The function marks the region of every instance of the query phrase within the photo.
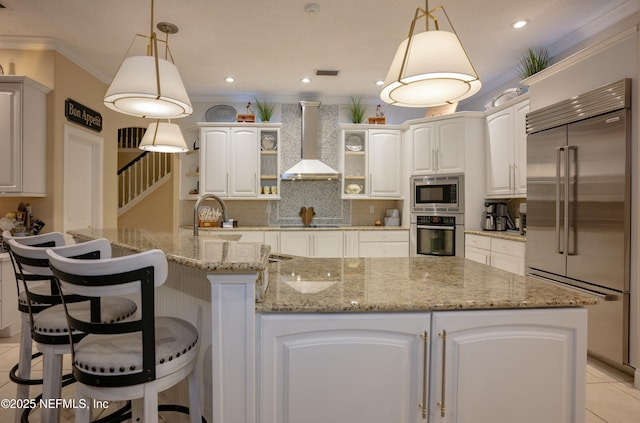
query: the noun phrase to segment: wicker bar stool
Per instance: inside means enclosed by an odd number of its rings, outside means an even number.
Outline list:
[[[118,258],[94,260],[80,260],[64,257],[65,250],[49,249],[48,253],[51,269],[63,288],[79,295],[104,298],[116,295],[137,296],[140,300],[140,319],[111,323],[97,323],[77,314],[68,306],[67,314],[70,330],[86,332],[87,336],[72,346],[73,352],[73,372],[77,382],[78,401],[93,403],[91,399],[111,401],[133,400],[131,421],[158,422],[158,393],[173,386],[184,379],[188,380],[189,398],[189,409],[179,406],[161,406],[160,410],[188,412],[192,423],[198,423],[202,420],[199,389],[195,366],[199,348],[199,334],[194,326],[180,318],[155,316],[154,291],[164,283],[168,274],[168,264],[165,254],[160,250],[151,250]],[[77,409],[76,422],[88,422],[90,414],[89,409]]]
[[[107,322],[124,320],[136,314],[137,304],[128,298],[112,297],[104,300],[78,295],[73,293],[61,295],[50,268],[47,253],[47,247],[35,247],[21,244],[14,239],[8,241],[11,253],[24,285],[29,310],[31,338],[36,342],[36,348],[43,353],[43,380],[42,399],[46,401],[59,399],[61,395],[62,379],[62,356],[71,352],[71,343],[76,342],[87,334],[77,331],[69,333],[66,318],[65,307],[62,303],[63,299],[67,307],[82,315]],[[111,258],[111,245],[106,239],[100,239],[83,243],[52,248],[63,250],[69,255],[79,260],[95,259],[103,257]],[[42,280],[54,279],[55,295],[43,295],[30,289],[30,282],[38,277]],[[59,422],[60,410],[56,407],[49,407],[41,409],[41,421],[52,423]],[[32,313],[41,303],[56,304],[36,313]],[[27,420],[29,411],[22,415],[22,421]]]

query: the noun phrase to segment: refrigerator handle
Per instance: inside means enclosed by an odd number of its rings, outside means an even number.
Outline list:
[[[557,254],[561,254],[565,253],[561,250],[560,239],[561,236],[560,231],[560,218],[561,220],[560,212],[561,208],[560,206],[562,199],[561,200],[560,189],[561,185],[560,181],[561,173],[561,157],[564,147],[557,147],[556,150],[556,175],[555,180],[556,184],[555,215],[555,231],[554,235],[555,243],[555,251]]]
[[[574,160],[574,170],[576,171],[574,184],[578,184],[577,177],[577,154],[578,146],[566,146],[566,156],[565,160],[566,164],[565,185],[565,204],[564,229],[565,255],[575,254],[569,243],[570,239],[570,225],[569,227],[571,206],[570,204],[571,198],[570,194],[571,182],[570,175],[571,177],[571,152],[573,152]]]

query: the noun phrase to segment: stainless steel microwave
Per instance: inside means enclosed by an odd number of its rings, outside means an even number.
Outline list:
[[[442,175],[419,176],[411,176],[411,200],[413,213],[430,212],[464,213],[464,174],[440,174]]]

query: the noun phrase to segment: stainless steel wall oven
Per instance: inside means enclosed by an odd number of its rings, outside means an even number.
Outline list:
[[[410,224],[411,256],[431,255],[436,256],[464,256],[464,214],[438,214],[434,215],[412,214]]]

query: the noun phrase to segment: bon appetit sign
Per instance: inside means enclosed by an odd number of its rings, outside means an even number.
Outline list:
[[[65,115],[68,120],[76,123],[87,128],[100,133],[102,129],[102,117],[100,113],[89,108],[71,99],[67,99],[65,102]]]

